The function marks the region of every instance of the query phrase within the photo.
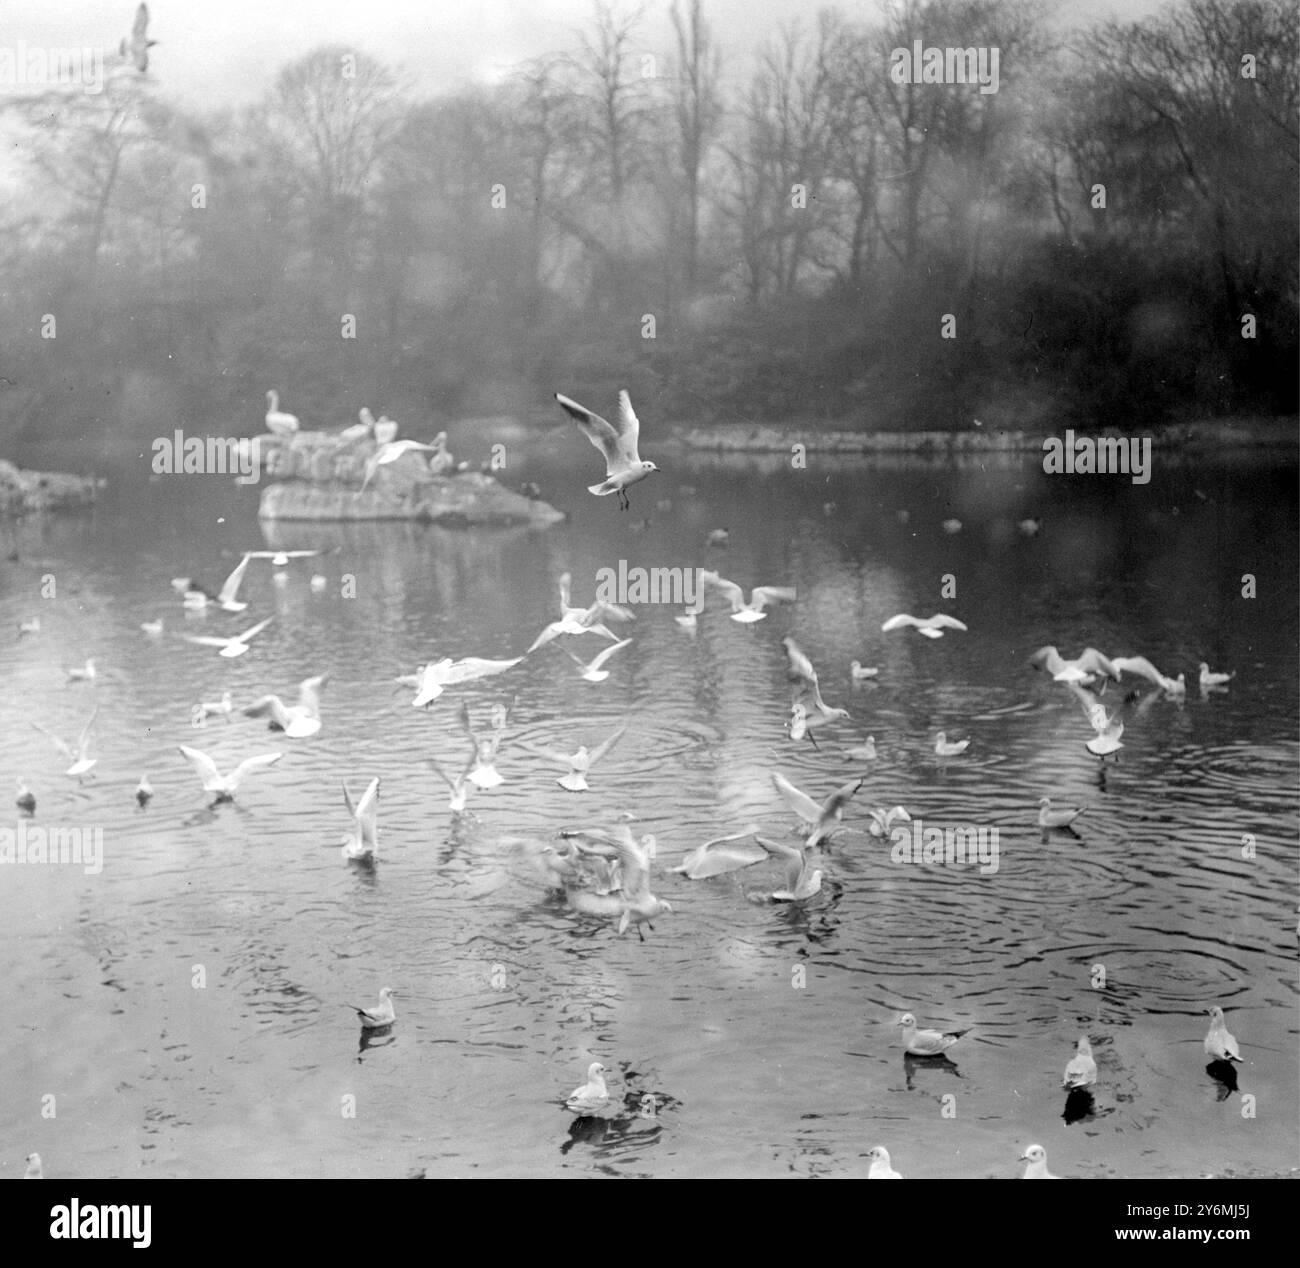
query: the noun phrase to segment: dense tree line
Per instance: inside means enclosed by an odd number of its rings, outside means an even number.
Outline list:
[[[186,421],[252,431],[269,385],[309,424],[342,425],[365,403],[420,424],[462,415],[532,414],[558,385],[596,403],[628,385],[658,421],[788,419],[860,427],[1043,425],[1083,417],[1148,427],[1174,415],[1295,412],[1297,343],[1297,22],[1287,0],[1182,0],[1154,18],[1061,33],[1030,0],[889,0],[874,12],[826,9],[812,22],[779,30],[744,75],[725,63],[702,0],[672,0],[667,47],[647,43],[645,14],[601,4],[574,47],[519,67],[501,84],[419,100],[392,70],[354,49],[326,46],[283,68],[256,108],[198,115],[170,101],[165,76],[114,68],[99,95],[59,86],[0,98],[0,125],[25,162],[21,181],[0,204],[0,434],[7,442],[52,433],[130,443]],[[921,37],[926,46],[997,48],[1000,85],[897,82],[890,55]]]

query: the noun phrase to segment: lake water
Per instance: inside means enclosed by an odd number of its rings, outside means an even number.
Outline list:
[[[1297,1166],[1297,528],[1294,460],[1233,455],[1192,463],[1156,453],[1154,479],[1044,477],[1035,458],[965,463],[722,460],[667,453],[626,512],[582,492],[595,471],[587,446],[570,436],[519,469],[573,518],[550,531],[455,531],[407,525],[280,525],[269,544],[330,552],[280,570],[254,560],[240,615],[184,613],[168,579],[192,573],[216,587],[245,549],[266,547],[253,490],[213,476],[117,486],[94,512],[0,524],[0,648],[0,769],[14,832],[11,786],[22,775],[39,798],[34,825],[102,830],[102,867],[0,866],[0,964],[9,1021],[0,1040],[0,1172],[17,1176],[32,1149],[53,1176],[866,1175],[868,1148],[884,1143],[904,1176],[1016,1177],[1032,1141],[1061,1176],[1282,1175]],[[642,606],[604,684],[584,683],[557,642],[502,676],[451,689],[426,713],[392,679],[437,656],[518,656],[555,612],[558,574],[573,573],[575,602],[590,602],[598,568],[712,566],[741,584],[796,585],[799,600],[748,626],[712,607],[690,637],[667,606]],[[612,821],[625,810],[659,841],[653,890],[676,907],[639,938],[573,912],[525,868],[512,841]],[[688,848],[749,823],[796,842],[795,820],[771,787],[774,770],[819,798],[854,774],[867,778],[827,851],[823,892],[801,905],[761,901],[782,879],[776,863],[697,883],[666,871]],[[1159,699],[1129,716],[1120,760],[1100,773],[1079,704],[1025,658],[1046,643],[1144,656],[1192,682],[1184,702]],[[899,864],[865,829],[868,808],[901,803],[927,824],[997,827],[998,867]],[[456,819],[426,758],[459,768],[459,701],[486,727],[491,706],[517,698],[498,763],[506,781]],[[293,741],[246,717],[191,727],[191,705],[230,689],[238,706],[327,670],[320,735]],[[853,715],[798,744],[787,737],[786,633],[812,657],[826,698]],[[213,810],[177,744],[210,750],[221,764],[276,749],[286,756]],[[356,793],[380,774],[380,859],[373,870],[343,861],[343,777]],[[577,796],[518,741],[569,750],[629,727]],[[1093,1114],[1067,1125],[1060,1077],[1080,1032],[1091,1036],[1100,1071]],[[925,1026],[971,1029],[945,1066],[905,1061],[893,1023],[907,1009]],[[610,1067],[614,1100],[655,1106],[576,1122],[560,1103],[595,1059]],[[1246,1059],[1231,1095],[1206,1073],[1204,1009],[1221,1003]],[[80,785],[34,721],[71,740],[97,703],[95,772]],[[935,641],[879,627],[895,612],[952,612],[970,627]],[[383,985],[396,989],[397,1025],[363,1048],[349,1002],[371,1005]],[[176,635],[235,632],[269,615],[275,620],[236,661]],[[1039,796],[1088,806],[1077,835],[1039,835]],[[1237,671],[1228,691],[1202,698],[1194,682],[1199,661]],[[966,754],[940,764],[932,750],[936,731],[972,740]],[[93,656],[97,683],[66,684],[63,668]],[[876,763],[846,762],[844,746],[876,738]],[[881,667],[875,684],[851,685],[850,659]],[[144,771],[156,792],[146,810],[132,796]],[[592,635],[567,644],[590,658],[604,644]],[[16,639],[16,623],[36,615],[41,634]],[[1035,538],[1015,530],[1026,515],[1043,519]]]

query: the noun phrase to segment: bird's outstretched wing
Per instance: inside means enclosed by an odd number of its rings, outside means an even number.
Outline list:
[[[620,457],[620,435],[618,430],[607,420],[557,392],[554,397],[560,405],[574,420],[593,445],[604,455],[608,468],[618,464]]]
[[[206,753],[185,745],[179,745],[179,751],[187,759],[202,781],[205,790],[221,780],[221,775],[213,760]]]
[[[235,767],[228,777],[228,783],[232,789],[236,788],[242,779],[248,774],[254,770],[267,767],[279,761],[283,755],[281,752],[269,753],[248,758]]]
[[[626,726],[621,728],[595,748],[589,752],[589,767],[595,765],[623,736],[626,732]]]
[[[815,824],[822,814],[822,808],[810,797],[794,786],[779,773],[773,772],[771,777],[776,788],[786,802],[800,818]]]
[[[226,579],[221,588],[218,595],[218,600],[223,604],[235,602],[237,593],[252,557],[251,553],[245,553],[240,562]]]

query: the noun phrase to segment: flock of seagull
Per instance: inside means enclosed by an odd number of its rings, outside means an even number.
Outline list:
[[[613,824],[564,830],[551,842],[511,839],[547,887],[561,892],[577,914],[615,921],[618,934],[646,926],[674,909],[650,889],[658,849],[653,834],[636,836],[626,814]],[[781,883],[761,900],[801,904],[820,892],[826,865],[825,849],[866,777],[851,778],[817,799],[772,770],[770,784],[799,822],[799,843],[762,834],[757,824],[702,843],[669,870],[697,882],[773,860],[781,869]],[[1183,673],[1170,678],[1143,656],[1108,656],[1090,647],[1072,659],[1045,645],[1029,659],[1078,698],[1093,733],[1084,746],[1103,763],[1120,749],[1126,718],[1142,713],[1159,694],[1176,698],[1186,691]],[[411,706],[430,710],[447,689],[505,673],[556,640],[594,635],[607,644],[589,661],[563,647],[582,680],[598,684],[609,677],[608,661],[633,641],[610,628],[636,619],[631,609],[607,601],[575,606],[570,573],[559,577],[558,619],[549,620],[523,653],[511,658],[444,657],[394,681],[414,691]],[[606,479],[588,489],[596,497],[615,493],[626,510],[629,488],[659,468],[637,455],[639,424],[626,392],[620,392],[617,427],[558,393],[555,399],[606,459]],[[469,798],[505,782],[495,763],[506,739],[511,706],[495,706],[488,729],[477,728],[463,700],[454,716],[466,743],[464,765],[451,773],[431,757],[428,764],[449,790],[452,815],[466,814]],[[296,741],[321,731],[321,694],[329,674],[304,679],[292,704],[269,692],[237,710],[230,692],[194,707],[192,721],[243,716],[266,721],[269,729]],[[820,750],[815,733],[850,718],[848,709],[826,703],[814,664],[792,637],[781,639],[791,691],[787,732],[792,742],[806,738]],[[713,594],[721,598],[734,622],[751,625],[766,619],[768,607],[797,602],[795,587],[757,586],[750,591],[710,570],[700,570],[698,598],[676,622],[692,635]],[[249,607],[238,595],[252,561],[267,560],[276,571],[316,551],[247,551],[215,594],[192,576],[171,581],[185,609],[240,614]],[[373,867],[379,855],[380,777],[374,777],[357,800],[345,781],[341,785],[350,828],[341,848],[347,862]],[[209,754],[183,743],[178,748],[216,804],[234,799],[244,780],[281,762],[282,751],[254,754],[223,771]],[[628,730],[621,726],[592,747],[582,744],[573,752],[517,741],[516,746],[564,770],[554,781],[571,794],[587,793],[593,771]],[[896,1021],[908,1059],[939,1062],[967,1032],[921,1028],[910,1011]],[[903,612],[882,623],[882,634],[908,629],[931,641],[968,628],[962,621],[941,612],[922,619]],[[83,779],[96,764],[89,747],[98,710],[94,708],[74,745],[36,725],[70,762],[66,775]],[[603,1064],[592,1062],[585,1083],[563,1100],[578,1115],[597,1114],[610,1103]],[[236,635],[181,635],[225,658],[243,657],[273,618],[266,617]],[[1096,1083],[1097,1069],[1086,1034],[1065,1069],[1063,1086],[1074,1095]],[[1216,1005],[1203,1046],[1216,1064],[1240,1062],[1238,1047]],[[396,1023],[393,988],[383,987],[376,1006],[354,1008],[364,1033],[382,1031]],[[1125,672],[1147,680],[1160,689],[1142,700],[1133,692],[1108,713],[1101,698],[1109,682],[1121,683]],[[1087,807],[1056,809],[1042,796],[1037,815],[1042,832],[1068,831]],[[874,837],[888,837],[894,824],[912,818],[904,806],[870,808],[865,827]],[[365,410],[355,440],[372,443],[377,454],[396,442]],[[282,434],[297,429],[299,420],[281,412],[276,392],[268,392],[267,427]],[[1022,1152],[1025,1178],[1052,1178],[1041,1144]],[[884,1146],[871,1148],[869,1178],[901,1178]],[[878,758],[874,736],[842,749],[843,760],[868,763]],[[934,753],[944,760],[961,756],[971,740],[951,741],[942,730],[935,736]],[[100,675],[93,660],[67,671],[69,683],[95,684]],[[1200,665],[1201,691],[1224,690],[1231,677]],[[36,794],[20,779],[17,804],[23,815],[35,814]],[[853,682],[873,679],[880,671],[854,660],[847,671]],[[142,807],[154,796],[146,773],[134,793]],[[146,635],[157,638],[164,630],[162,620],[141,624]],[[24,620],[18,637],[39,634],[39,620]]]

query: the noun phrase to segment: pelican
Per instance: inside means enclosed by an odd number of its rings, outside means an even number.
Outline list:
[[[321,729],[319,692],[328,678],[328,673],[307,678],[300,683],[298,704],[290,706],[285,706],[278,696],[267,694],[242,710],[244,715],[250,717],[271,717],[267,729],[282,731],[290,738],[305,738],[314,735]]]
[[[593,495],[602,496],[617,492],[622,510],[627,510],[630,504],[626,490],[659,469],[655,463],[641,460],[638,453],[639,423],[626,389],[619,392],[618,426],[611,425],[608,421],[558,392],[554,396],[562,408],[572,417],[589,440],[604,456],[607,470],[605,480],[588,488]]]
[[[386,987],[379,991],[379,1004],[372,1008],[363,1008],[353,1005],[344,1005],[357,1013],[363,1029],[379,1029],[393,1024],[395,1020],[395,1010],[391,999],[395,993],[392,988]]]
[[[881,627],[883,633],[910,626],[916,628],[919,633],[933,640],[942,637],[945,629],[951,629],[965,631],[968,627],[961,621],[944,614],[936,614],[928,618],[920,619],[908,614],[899,614],[885,621]]]
[[[299,431],[299,421],[297,417],[279,409],[279,396],[277,391],[273,389],[267,392],[268,409],[264,419],[269,432],[281,435],[290,435]]]
[[[698,576],[698,583],[702,586],[709,586],[720,591],[730,602],[732,619],[741,623],[752,623],[766,618],[765,606],[779,602],[794,602],[796,598],[796,588],[788,587],[756,586],[751,592],[749,602],[745,602],[743,589],[734,582],[721,578],[717,572],[702,570]]]
[[[245,776],[255,770],[267,767],[279,761],[283,755],[279,752],[264,754],[245,759],[228,774],[223,775],[216,766],[212,758],[202,751],[180,744],[179,750],[196,771],[202,780],[204,791],[216,794],[216,801],[233,801],[234,795]]]
[[[351,839],[346,840],[342,848],[343,856],[348,859],[373,859],[377,851],[377,801],[380,785],[380,777],[374,777],[358,803],[354,803],[346,782],[342,782],[345,804],[353,820],[353,831]]]
[[[968,1029],[946,1032],[930,1029],[918,1029],[915,1017],[909,1012],[902,1015],[896,1026],[902,1028],[905,1051],[910,1055],[928,1057],[941,1055],[970,1030]]]
[[[224,658],[233,658],[241,656],[250,650],[248,644],[250,640],[272,622],[273,618],[268,617],[242,633],[232,637],[226,638],[215,636],[184,635],[185,640],[198,645],[218,647],[220,650],[218,654]]]

